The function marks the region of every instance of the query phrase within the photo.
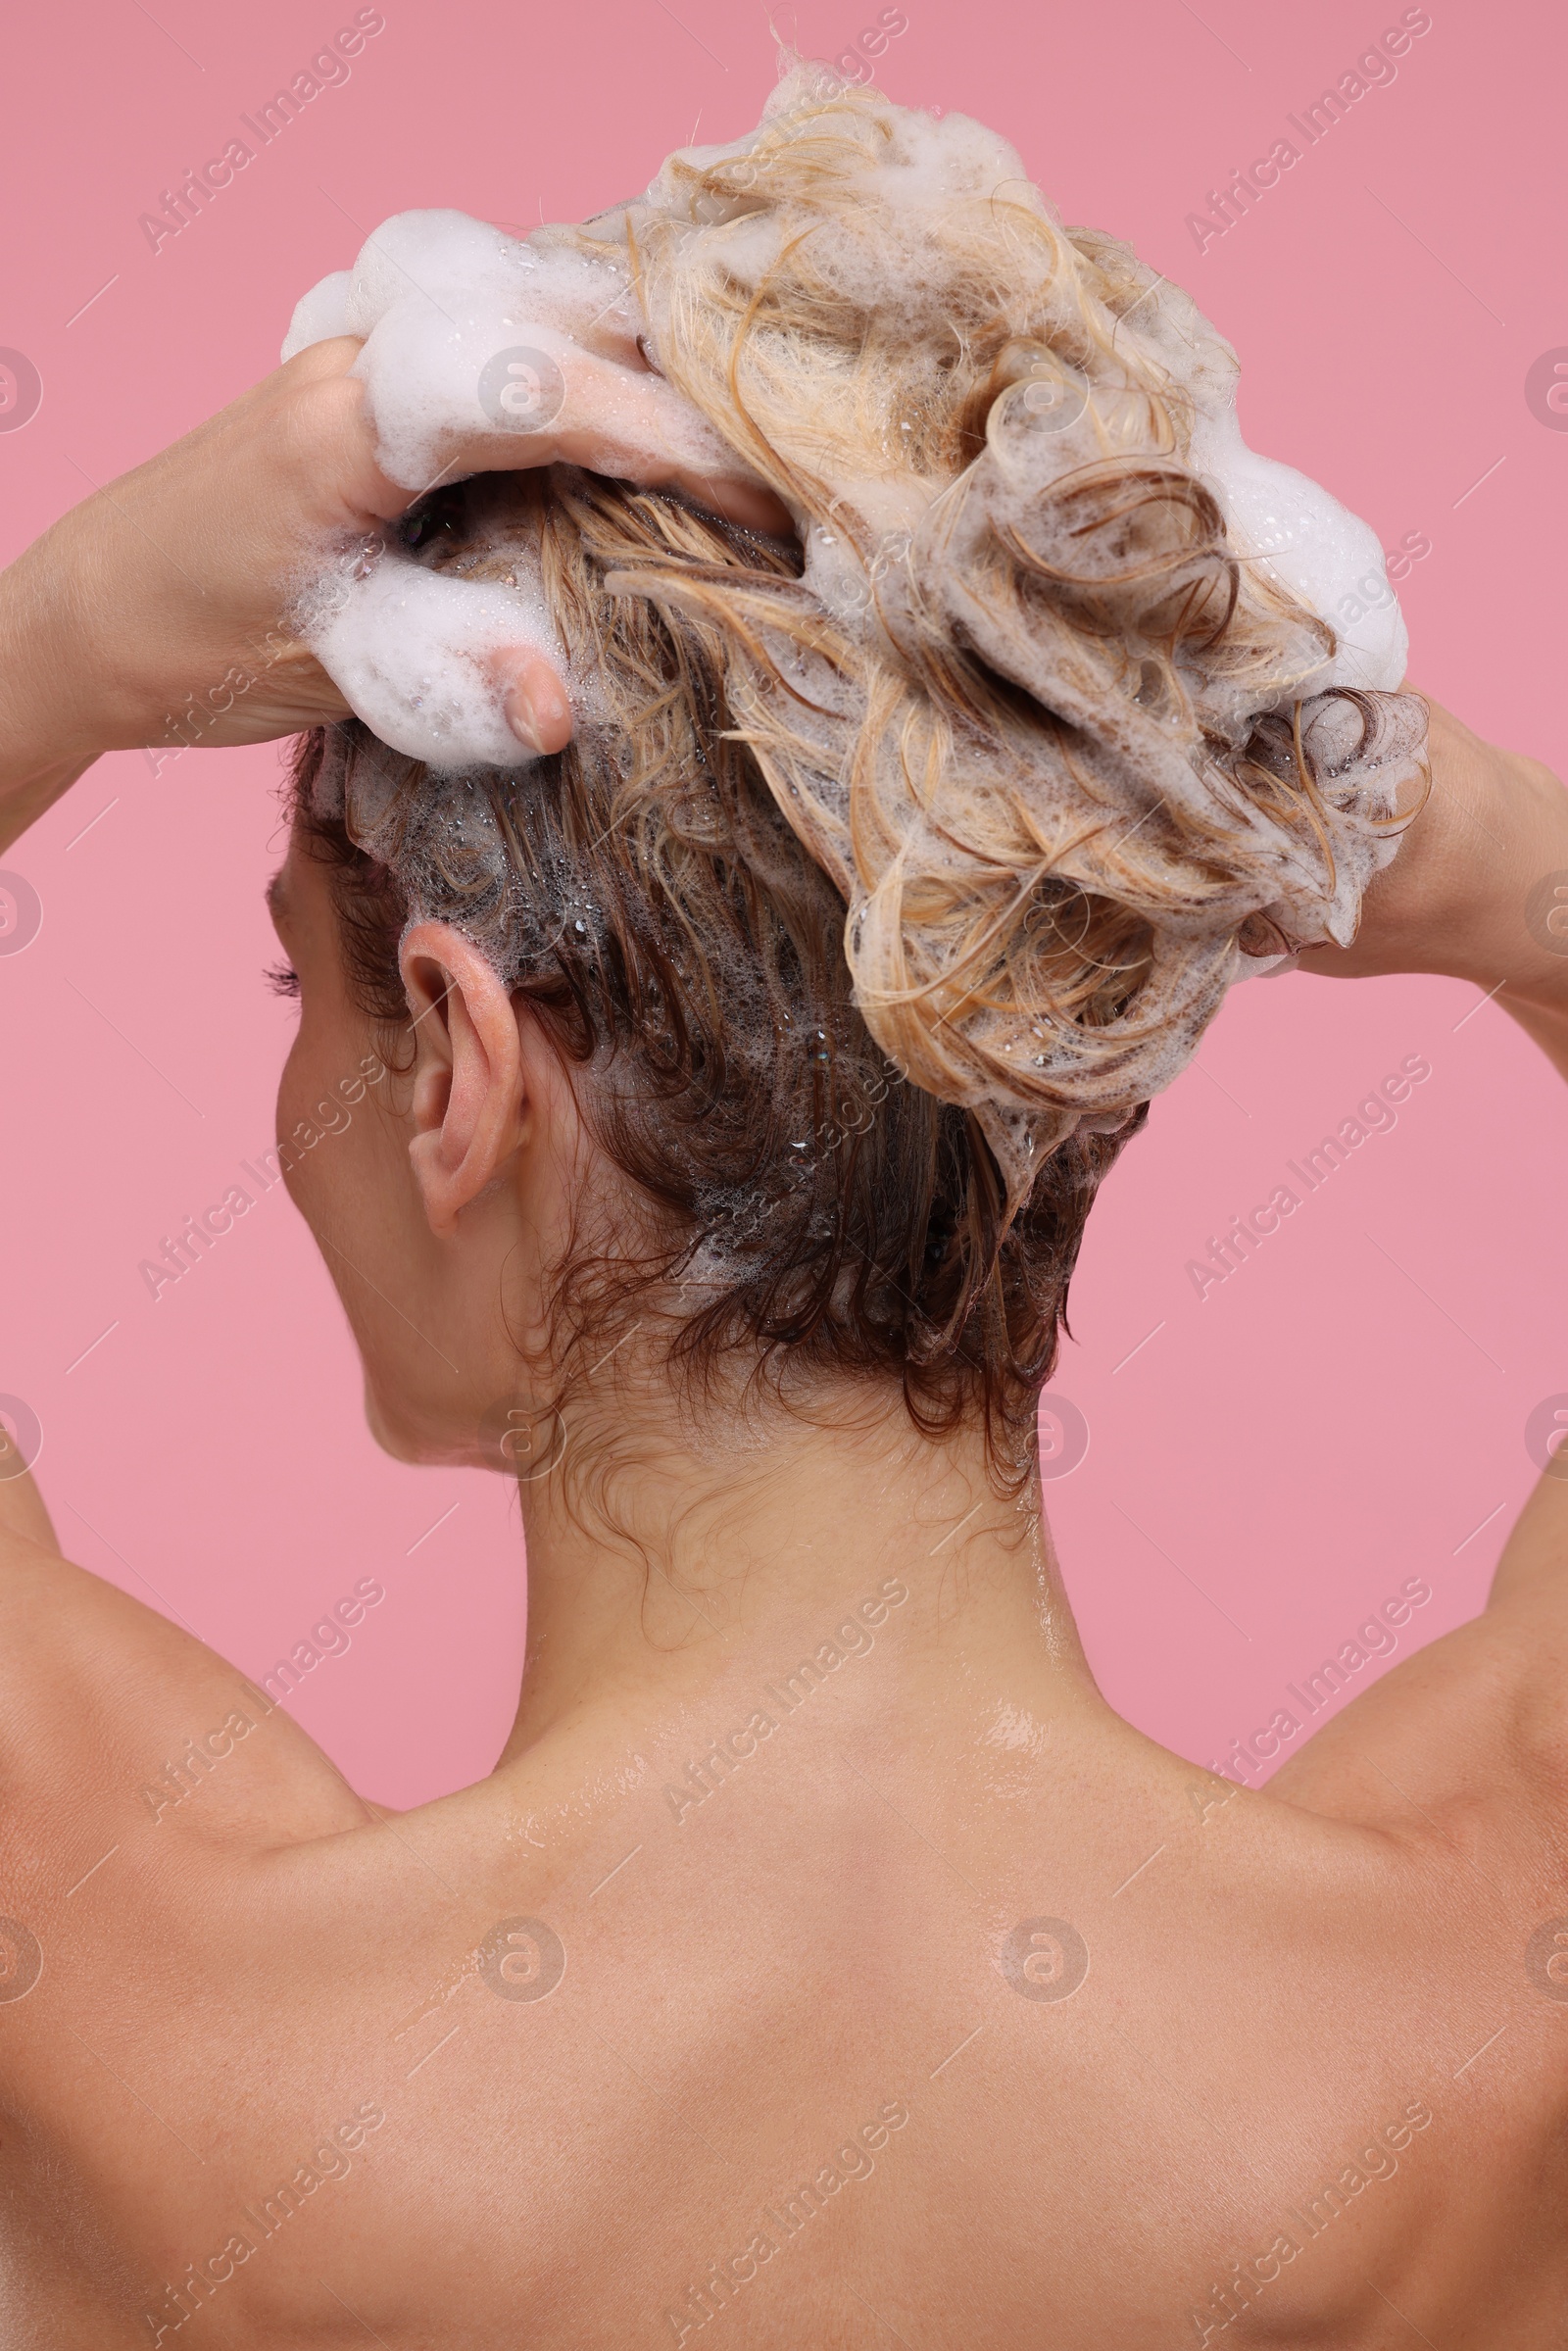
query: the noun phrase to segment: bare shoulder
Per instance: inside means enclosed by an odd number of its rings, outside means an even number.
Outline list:
[[[556,2009],[527,2006],[555,1988],[564,1962],[538,1912],[555,1909],[479,1793],[395,1816],[363,1802],[279,1706],[188,1634],[58,1555],[15,1534],[0,1534],[0,2274],[18,2340],[169,2345],[214,2301],[222,2341],[242,2345],[347,2340],[349,2305],[392,2331],[424,2264],[456,2259],[472,2214],[455,2210],[454,2185],[471,2160],[466,2119],[503,2095],[497,2068],[537,2062],[566,2129],[575,2050]],[[514,2105],[544,2093],[522,2073],[505,2093]],[[532,2242],[549,2242],[549,2212],[532,2213]]]
[[[1272,1778],[1270,1791],[1306,1808],[1466,1852],[1486,1843],[1494,1868],[1510,1867],[1516,1886],[1539,1881],[1543,1893],[1560,1880],[1560,1855],[1568,1819],[1568,1478],[1546,1476],[1529,1500],[1501,1556],[1488,1606],[1480,1615],[1410,1655],[1327,1725]]]
[[[8,1494],[0,1514],[0,2003],[25,1996],[38,1954],[88,1934],[95,1895],[109,1886],[121,1920],[176,1882],[196,1886],[222,1858],[329,1835],[368,1817],[334,1766],[284,1711],[193,1635],[61,1554],[46,1515],[29,1494]],[[0,2034],[0,2082],[15,2083],[20,2041]]]
[[[182,2306],[152,2283],[211,2255],[215,2278],[234,2275],[235,2197],[253,2176],[292,2182],[295,2199],[379,2142],[378,2078],[341,2017],[343,1878],[366,1880],[362,1848],[395,1838],[284,1709],[187,1631],[60,1554],[45,1513],[13,1495],[0,1516],[0,2271],[22,2337],[99,2344],[171,2338]]]

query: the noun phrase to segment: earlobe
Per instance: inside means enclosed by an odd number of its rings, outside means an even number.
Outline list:
[[[416,1132],[410,1144],[410,1159],[432,1232],[443,1238],[455,1231],[460,1214],[501,1171],[520,1141],[524,1102],[517,1016],[503,982],[473,943],[448,923],[426,922],[414,925],[401,944],[400,962],[410,1008],[416,1053],[412,1110]]]

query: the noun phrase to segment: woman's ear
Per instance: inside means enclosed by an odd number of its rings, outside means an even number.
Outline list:
[[[400,964],[412,1018],[416,1052],[412,1112],[416,1129],[409,1155],[433,1234],[444,1237],[455,1231],[459,1214],[500,1172],[522,1140],[526,1101],[517,1015],[504,983],[474,944],[449,924],[426,920],[412,927],[401,944]]]

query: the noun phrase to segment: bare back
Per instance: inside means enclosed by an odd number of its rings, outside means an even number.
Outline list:
[[[527,1773],[396,1817],[373,1813],[266,1694],[141,1606],[16,1534],[4,1552],[6,1994],[0,2009],[7,2338],[87,2348],[135,2343],[472,2345],[690,2342],[710,2329],[738,2345],[1114,2343],[1120,2351],[1217,2339],[1391,2346],[1413,2337],[1478,2346],[1565,2341],[1564,2121],[1563,1639],[1549,1624],[1568,1562],[1568,1485],[1546,1479],[1513,1542],[1492,1612],[1397,1667],[1255,1794],[1189,1767],[1122,1726],[1052,1716],[1029,1684],[939,1721],[908,1715],[900,1649],[920,1598],[897,1577],[866,1594],[862,1642],[814,1642],[694,1723],[641,1724],[622,1745],[547,1739]]]

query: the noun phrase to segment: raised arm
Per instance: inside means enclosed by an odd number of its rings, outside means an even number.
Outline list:
[[[311,346],[171,447],[72,509],[0,575],[0,852],[17,839],[104,751],[171,743],[194,701],[203,749],[265,741],[347,714],[349,703],[289,623],[300,584],[331,555],[407,512],[418,493],[383,472],[364,384],[352,371],[363,348],[358,338],[336,337]],[[706,473],[662,423],[667,387],[635,352],[614,356],[585,349],[571,352],[563,403],[545,430],[446,437],[442,476],[575,463],[676,493],[756,529],[788,530],[789,516],[724,453]],[[559,751],[573,731],[567,687],[538,643],[508,641],[504,626],[478,654],[521,753]]]
[[[1486,990],[1540,1045],[1563,1075],[1568,1078],[1568,791],[1545,764],[1487,744],[1440,706],[1431,703],[1432,794],[1392,863],[1376,878],[1367,896],[1360,933],[1351,949],[1313,949],[1300,956],[1300,969],[1339,979],[1407,972],[1434,972],[1466,979]]]
[[[332,546],[375,533],[409,508],[415,494],[382,471],[364,383],[352,372],[363,347],[357,337],[340,336],[312,345],[179,441],[74,507],[0,573],[0,855],[106,751],[170,743],[193,699],[200,711],[202,749],[266,741],[348,714],[346,699],[289,623],[300,581]],[[449,440],[447,472],[576,463],[667,488],[756,528],[788,528],[788,517],[750,481],[697,471],[676,437],[662,438],[658,401],[665,389],[635,349],[571,353],[564,398],[548,430]],[[501,642],[484,654],[520,749],[551,753],[570,738],[572,722],[564,685],[535,647]],[[59,1548],[43,1503],[0,1429],[0,1534],[55,1555]],[[643,396],[636,435],[626,435],[628,385]]]
[[[347,375],[359,345],[345,341],[307,351],[168,449],[72,509],[0,574],[0,849],[16,839],[105,751],[170,742],[170,725],[194,696],[203,709],[203,747],[263,741],[347,712],[341,695],[282,621],[291,587],[312,547],[397,515],[410,499],[378,471],[359,385]],[[253,680],[242,696],[222,694],[236,671]]]

